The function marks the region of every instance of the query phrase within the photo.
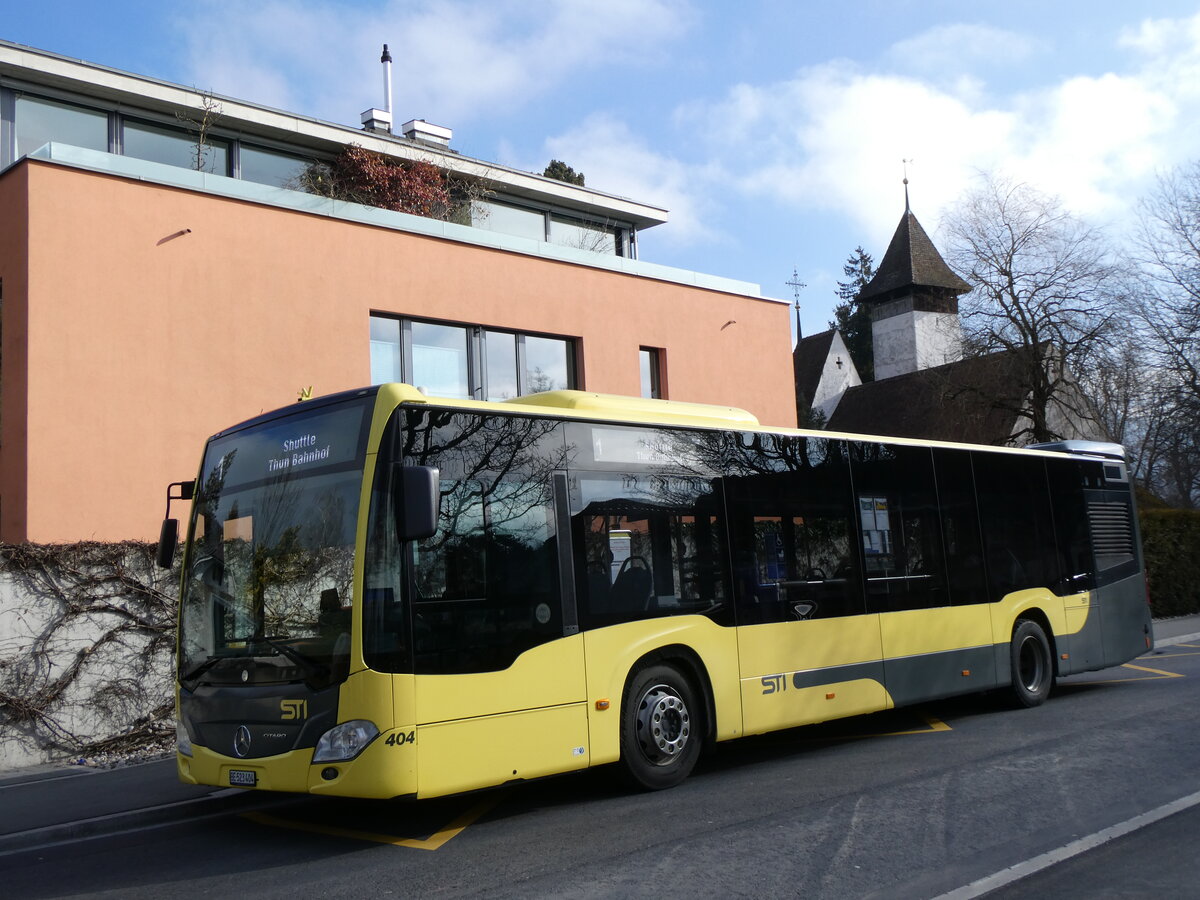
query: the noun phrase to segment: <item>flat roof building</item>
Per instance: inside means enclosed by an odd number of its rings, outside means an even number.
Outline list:
[[[453,150],[451,130],[413,119],[395,136],[374,116],[361,131],[0,41],[0,542],[148,539],[155,535],[168,483],[192,476],[207,434],[295,399],[303,388],[322,394],[389,380],[409,381],[433,396],[500,398],[563,387],[745,407],[768,424],[795,424],[787,302],[763,297],[757,285],[657,265],[638,259],[638,231],[667,222],[665,210],[589,188],[461,156]],[[450,215],[431,219],[312,193],[312,173],[326,171],[350,144],[406,164],[427,163],[452,177],[460,201]]]

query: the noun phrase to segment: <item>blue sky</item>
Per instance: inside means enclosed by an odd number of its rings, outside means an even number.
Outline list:
[[[0,19],[0,37],[74,57],[357,127],[361,110],[382,104],[379,45],[393,49],[396,121],[419,118],[454,129],[453,148],[472,156],[538,172],[555,157],[586,173],[588,186],[668,207],[672,221],[642,234],[640,255],[646,260],[758,283],[766,295],[790,299],[793,267],[808,286],[800,295],[805,334],[825,328],[845,259],[859,243],[879,260],[903,210],[901,159],[909,163],[913,209],[936,241],[942,213],[982,171],[1002,172],[1060,197],[1068,208],[1120,236],[1157,172],[1200,157],[1200,0],[1144,0],[1138,3],[1071,0],[843,0],[839,4],[776,0],[560,0],[414,0],[386,2],[195,0],[186,4],[111,0],[105,3],[44,1],[10,7]]]

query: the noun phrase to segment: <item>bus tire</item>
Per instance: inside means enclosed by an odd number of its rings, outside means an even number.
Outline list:
[[[1012,696],[1018,706],[1028,708],[1039,706],[1049,697],[1055,678],[1053,661],[1048,640],[1041,626],[1036,622],[1029,619],[1020,619],[1014,628],[1010,649],[1011,678]]]
[[[672,787],[683,781],[693,769],[701,750],[705,731],[703,702],[688,679],[670,664],[655,664],[639,670],[629,681],[623,699],[621,713],[621,762],[626,776],[637,787],[648,790],[659,790]]]

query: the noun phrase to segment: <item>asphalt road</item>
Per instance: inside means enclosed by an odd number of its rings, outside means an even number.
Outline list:
[[[0,892],[6,897],[118,896],[371,897],[381,896],[608,897],[802,896],[808,898],[973,896],[963,887],[1046,856],[1058,861],[1014,883],[988,882],[996,897],[1148,897],[1200,895],[1200,866],[1190,839],[1200,819],[1197,805],[1070,857],[1061,849],[1200,791],[1200,648],[1200,644],[1170,647],[1124,667],[1066,680],[1048,704],[1033,710],[1009,710],[993,699],[974,697],[724,744],[680,788],[656,794],[627,794],[602,771],[461,797],[410,804],[305,799],[256,812],[226,814],[0,857]]]

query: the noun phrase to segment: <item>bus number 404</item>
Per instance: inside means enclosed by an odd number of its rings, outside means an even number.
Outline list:
[[[387,745],[396,746],[415,742],[415,732],[411,731],[407,733],[399,732],[391,734],[386,738],[385,742]]]

